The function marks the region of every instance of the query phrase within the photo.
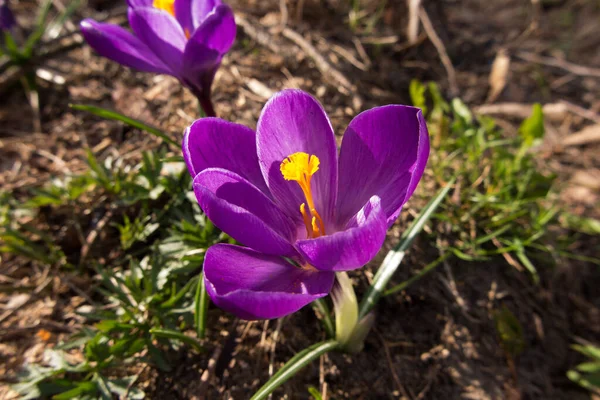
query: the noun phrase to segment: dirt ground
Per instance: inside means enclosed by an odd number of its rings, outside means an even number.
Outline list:
[[[592,124],[600,124],[600,2],[575,0],[423,0],[426,13],[455,70],[455,76],[440,62],[440,53],[421,26],[416,44],[407,43],[408,13],[405,0],[363,1],[364,21],[372,16],[381,15],[372,29],[362,21],[354,32],[348,25],[349,2],[340,0],[270,1],[229,1],[238,16],[238,39],[218,74],[214,86],[214,100],[218,116],[254,127],[262,106],[271,93],[287,87],[299,87],[318,96],[339,135],[358,110],[388,103],[409,103],[408,86],[412,78],[437,81],[447,97],[460,96],[470,107],[493,113],[508,136],[515,134],[523,107],[492,109],[494,105],[543,103],[563,106],[547,119],[547,136],[538,156],[540,164],[559,175],[562,205],[577,215],[600,217],[600,141],[567,146],[564,141]],[[386,298],[378,305],[375,329],[367,339],[364,351],[356,355],[330,354],[308,367],[276,393],[274,398],[307,399],[309,385],[326,390],[329,399],[590,399],[590,395],[567,379],[564,372],[583,360],[568,347],[578,338],[600,343],[600,271],[597,266],[576,261],[541,270],[541,286],[535,287],[501,257],[486,263],[450,262],[402,292]],[[0,85],[0,185],[22,199],[30,186],[41,186],[53,177],[86,169],[84,148],[88,146],[101,158],[116,153],[137,160],[141,149],[156,148],[156,139],[111,122],[69,110],[68,103],[90,103],[117,110],[168,130],[176,137],[196,116],[195,99],[172,78],[135,72],[99,57],[83,44],[46,61],[45,68],[64,79],[64,84],[41,81],[41,131],[36,131],[33,114],[19,85]],[[205,398],[245,399],[267,379],[270,367],[276,369],[297,351],[325,337],[309,308],[277,322],[240,322],[211,307],[209,322],[211,349],[220,349],[221,357],[207,384],[201,378],[212,352],[203,355],[171,354],[180,367],[167,375],[145,367],[138,382],[150,398],[178,399]],[[73,309],[86,302],[86,278],[65,272],[38,269],[19,257],[6,257],[0,271],[0,382],[8,383],[23,362],[38,359],[44,348],[67,337],[82,322]],[[513,361],[500,348],[491,310],[505,304],[524,326],[525,351]],[[433,259],[425,244],[416,242],[394,281],[401,282]],[[113,20],[124,19],[122,2],[92,0],[76,17],[96,16],[109,10]],[[510,58],[509,72],[492,80],[492,86],[505,82],[498,95],[490,87],[490,75],[499,53]],[[81,251],[61,222],[66,215],[48,217],[47,226],[66,243],[73,240],[73,254]],[[583,255],[599,257],[599,237],[582,237],[572,250]],[[26,303],[12,309],[7,304],[22,301],[8,287],[32,288]],[[15,8],[24,25],[35,4],[25,0]],[[406,210],[385,246],[392,247],[410,211]],[[359,294],[367,288],[368,273],[353,273]],[[41,327],[53,333],[49,341],[34,335]],[[429,196],[423,192],[408,208],[415,208]],[[14,398],[14,392],[0,389],[0,397]],[[380,263],[383,251],[371,266]],[[91,251],[105,251],[101,245]]]

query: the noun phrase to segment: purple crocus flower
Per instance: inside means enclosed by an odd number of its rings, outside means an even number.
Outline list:
[[[236,26],[232,10],[220,0],[128,0],[128,17],[133,33],[117,25],[97,22],[91,19],[86,19],[81,22],[81,29],[86,40],[99,54],[129,67],[143,71],[168,74],[177,78],[195,94],[207,116],[215,116],[210,97],[210,92],[213,79],[224,55],[232,47],[236,34]]]
[[[414,107],[391,105],[371,109],[356,116],[346,130],[338,157],[333,129],[323,108],[313,97],[299,90],[284,90],[270,99],[261,113],[256,132],[244,126],[215,118],[198,119],[185,131],[183,153],[188,169],[194,178],[193,187],[200,206],[215,225],[246,247],[218,243],[207,250],[204,263],[204,277],[208,293],[216,305],[244,319],[268,319],[282,317],[329,293],[333,284],[335,272],[360,268],[374,257],[384,242],[386,233],[415,189],[423,173],[429,154],[429,136],[421,111]]]
[[[8,2],[5,0],[0,0],[0,32],[10,30],[16,23],[15,18],[11,10],[8,5]]]

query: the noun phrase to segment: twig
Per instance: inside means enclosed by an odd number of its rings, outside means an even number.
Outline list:
[[[586,127],[581,130],[566,137],[562,143],[563,146],[574,146],[587,144],[600,141],[600,124],[597,124]]]
[[[399,37],[395,35],[391,35],[393,36],[377,37],[366,37],[361,39],[361,42],[365,44],[386,45],[396,44],[399,40]]]
[[[343,57],[349,62],[357,68],[363,71],[368,71],[368,67],[360,61],[353,56],[351,52],[340,46],[335,44],[331,45],[332,50],[338,54]]]
[[[454,96],[458,94],[458,88],[456,80],[456,73],[445,47],[442,41],[437,34],[429,17],[425,10],[421,7],[419,14],[420,19],[424,29],[432,43],[435,46],[443,65],[447,72],[451,95]]]
[[[409,17],[409,21],[407,25],[407,36],[409,44],[415,44],[417,40],[418,33],[419,27],[419,9],[421,4],[421,0],[407,0],[408,2]]]
[[[327,400],[327,383],[325,380],[325,372],[324,363],[326,355],[324,354],[320,357],[319,370],[319,382],[321,389],[321,399],[323,400]]]
[[[560,100],[558,104],[562,104],[567,107],[568,110],[575,114],[600,124],[600,116],[592,110],[586,109],[580,106],[565,100]]]
[[[209,384],[210,378],[217,364],[217,361],[220,357],[222,350],[222,346],[219,345],[213,352],[210,359],[209,359],[207,367],[204,371],[201,376],[201,380],[200,384],[198,388],[199,398],[204,400],[206,397],[206,393]]]
[[[297,24],[298,23],[302,21],[304,6],[304,0],[298,0],[296,8],[295,18]]]
[[[285,28],[282,32],[283,36],[294,42],[296,44],[312,58],[317,68],[323,75],[328,76],[334,80],[338,84],[342,86],[338,89],[345,89],[348,91],[355,92],[356,88],[342,73],[329,64],[321,54],[305,39],[301,35],[289,28]],[[343,94],[348,94],[347,92]]]
[[[517,271],[522,272],[525,270],[523,266],[513,257],[507,252],[503,252],[502,255],[505,259],[509,265],[513,266]],[[494,238],[491,239],[493,243],[498,249],[502,248],[502,245],[498,239],[494,237]]]
[[[525,52],[520,52],[516,54],[516,56],[526,61],[540,64],[552,67],[560,68],[573,74],[581,76],[596,77],[600,78],[600,69],[578,65],[567,61],[556,58],[534,55],[536,54]]]
[[[353,37],[352,40],[355,47],[364,64],[368,67],[369,67],[373,64],[372,63],[364,47],[360,41],[357,37]]]
[[[240,15],[236,15],[236,24],[241,27],[245,34],[251,38],[259,44],[267,48],[273,52],[282,56],[290,58],[293,57],[292,52],[275,43],[271,34],[261,28],[257,27],[257,24],[253,24],[247,19]]]
[[[376,330],[374,330],[378,336],[383,345],[386,356],[387,362],[394,381],[399,390],[406,399],[411,399],[408,393],[402,384],[395,370],[389,349],[387,344],[385,340],[381,334]]]
[[[112,216],[114,212],[114,208],[109,208],[106,212],[96,225],[92,231],[90,231],[86,238],[86,242],[84,244],[81,249],[80,256],[80,260],[79,265],[81,266],[85,260],[92,245],[95,241],[97,237],[100,232],[108,222]]]
[[[37,286],[32,295],[31,295],[23,302],[16,307],[6,311],[0,317],[0,323],[2,322],[12,315],[18,310],[32,301],[36,296],[38,294],[53,280],[53,277],[47,277],[41,284]]]
[[[279,29],[279,31],[282,31],[287,25],[288,20],[289,16],[287,5],[287,0],[279,0],[280,11],[281,15],[281,19]]]
[[[591,110],[587,110],[582,107],[564,100],[554,103],[546,103],[542,108],[545,118],[556,121],[562,121],[567,113],[569,112],[594,122],[600,125],[600,115]],[[531,113],[533,104],[515,103],[498,103],[475,107],[474,111],[479,114],[504,115],[521,119],[527,118]]]
[[[474,108],[475,113],[480,114],[489,114],[491,115],[500,114],[522,119],[527,118],[531,113],[533,104],[513,103],[498,103],[496,104],[483,105]],[[548,103],[543,106],[543,112],[545,117],[555,120],[562,120],[569,109],[565,104],[559,103]]]

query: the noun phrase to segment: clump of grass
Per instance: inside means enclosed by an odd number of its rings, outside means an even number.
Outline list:
[[[492,118],[474,115],[462,101],[455,99],[449,103],[444,100],[435,84],[424,85],[413,80],[410,90],[414,104],[424,109],[428,118],[433,147],[430,164],[434,179],[439,183],[455,178],[456,184],[453,195],[443,205],[436,217],[445,231],[446,250],[465,260],[482,260],[499,254],[509,255],[514,264],[529,272],[534,282],[539,282],[539,275],[533,257],[537,257],[540,251],[550,251],[543,244],[552,225],[556,224],[560,209],[557,204],[554,174],[540,171],[535,158],[535,147],[540,144],[544,134],[542,106],[537,105],[533,107],[531,116],[523,122],[516,136],[507,138],[495,124]]]
[[[116,395],[134,399],[143,398],[142,391],[128,387],[136,379],[135,375],[124,377],[114,370],[126,371],[135,366],[150,364],[163,371],[171,370],[170,350],[185,347],[202,352],[201,338],[182,333],[196,331],[200,318],[194,315],[194,309],[202,303],[200,273],[205,249],[216,242],[229,239],[210,223],[200,211],[196,201],[185,188],[190,188],[190,177],[182,162],[164,162],[161,154],[144,153],[140,163],[133,166],[124,165],[122,160],[109,158],[100,163],[90,151],[88,155],[89,170],[85,174],[57,179],[45,187],[34,191],[32,197],[24,202],[18,202],[7,194],[2,195],[0,211],[0,250],[52,268],[66,268],[75,273],[95,275],[92,299],[101,298],[97,302],[80,307],[76,312],[86,319],[85,327],[67,341],[46,352],[45,364],[25,366],[14,389],[25,398],[53,397],[58,399],[77,398],[111,398]],[[93,224],[84,231],[83,210],[97,209],[112,210],[112,216],[105,229],[112,229],[119,239],[116,248],[110,251],[116,255],[108,264],[92,254],[78,266],[66,261],[78,257],[69,257],[58,238],[35,227],[36,217],[47,207],[53,212],[71,208],[74,213],[65,215],[69,224],[78,225],[83,235],[95,228]],[[83,361],[72,363],[67,352],[74,348],[81,349]]]

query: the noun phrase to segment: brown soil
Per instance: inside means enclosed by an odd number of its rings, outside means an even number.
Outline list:
[[[384,299],[377,308],[377,321],[362,353],[354,355],[330,354],[308,367],[276,393],[275,398],[309,398],[307,387],[327,388],[328,398],[369,399],[588,399],[590,395],[568,381],[564,372],[582,359],[568,347],[578,338],[600,342],[600,272],[596,266],[572,261],[540,271],[542,284],[535,288],[524,275],[499,258],[483,264],[452,261],[399,294]],[[268,43],[259,43],[240,27],[237,43],[219,71],[214,88],[217,113],[220,117],[253,126],[270,91],[296,86],[318,95],[339,135],[358,110],[386,103],[409,103],[408,86],[411,79],[434,80],[451,96],[451,84],[436,49],[425,36],[416,46],[406,44],[407,9],[403,0],[388,0],[374,29],[360,25],[356,33],[348,28],[349,1],[309,1],[287,2],[287,27],[301,34],[351,86],[346,89],[335,72],[319,70],[312,57],[281,33],[282,13],[278,1],[237,0],[229,3],[252,26],[267,33]],[[155,148],[158,142],[151,136],[67,108],[69,103],[90,103],[111,108],[169,130],[177,139],[196,114],[195,99],[172,78],[134,72],[96,56],[85,45],[46,61],[46,67],[66,79],[63,85],[41,81],[41,132],[35,132],[31,109],[18,85],[0,87],[0,184],[22,200],[30,187],[43,185],[53,177],[86,169],[84,147],[89,146],[100,159],[117,153],[132,161],[139,159],[140,150]],[[424,1],[429,16],[456,69],[457,94],[473,107],[487,103],[490,71],[498,51],[505,48],[512,61],[505,88],[493,102],[553,103],[563,99],[590,111],[596,119],[600,110],[600,77],[580,75],[579,70],[559,68],[531,61],[530,55],[568,61],[597,70],[600,66],[599,4],[593,1],[563,0],[522,1],[518,0]],[[275,370],[297,351],[325,337],[310,309],[305,309],[281,322],[239,322],[211,307],[209,326],[210,349],[222,348],[220,361],[205,387],[200,379],[211,355],[170,354],[180,367],[168,374],[144,367],[138,382],[150,398],[246,398],[268,378],[273,349]],[[67,338],[83,322],[73,310],[95,296],[88,278],[69,272],[40,268],[19,257],[3,257],[0,269],[0,381],[8,383],[24,362],[38,360],[43,349]],[[560,118],[548,121],[546,142],[540,153],[540,164],[560,175],[563,205],[575,214],[599,217],[600,179],[599,143],[562,147],[563,140],[590,123],[589,119],[570,111]],[[505,304],[524,326],[525,351],[513,360],[500,348],[491,311]],[[67,212],[49,217],[45,227],[71,246],[76,258],[81,247]],[[404,280],[432,259],[423,242],[415,244],[394,282]],[[583,237],[573,250],[597,258],[600,244],[597,237]],[[93,1],[78,17],[90,16],[123,4]],[[515,133],[519,117],[501,114],[496,117],[508,136]],[[80,223],[87,234],[101,204],[91,203]],[[24,25],[34,5],[26,0],[15,8]],[[377,14],[380,2],[363,2],[367,17]],[[354,274],[359,294],[366,288],[365,273]],[[103,255],[105,238],[91,251]],[[356,40],[360,37],[368,58],[361,56]],[[0,388],[0,397],[14,398],[14,392]],[[49,339],[37,334],[41,328],[52,333]],[[422,190],[413,207],[428,197]],[[398,241],[391,233],[387,247]],[[357,67],[371,63],[367,71]]]

